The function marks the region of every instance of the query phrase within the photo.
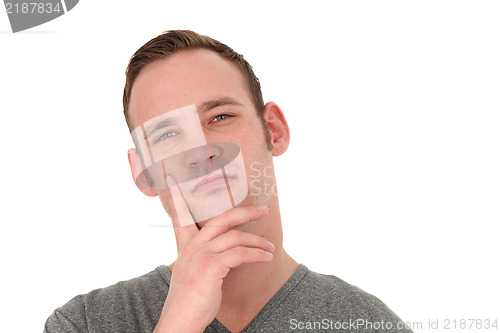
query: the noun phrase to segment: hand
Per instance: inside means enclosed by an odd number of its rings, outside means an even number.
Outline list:
[[[221,305],[223,280],[231,269],[246,263],[268,262],[272,260],[273,245],[262,237],[231,228],[262,218],[268,214],[269,210],[266,206],[258,207],[251,206],[234,208],[209,220],[200,231],[194,223],[181,227],[181,220],[183,226],[192,218],[178,186],[169,179],[171,193],[178,219],[173,218],[178,247],[178,258],[173,269],[169,292],[163,308],[162,313],[155,332],[203,332],[216,316]]]

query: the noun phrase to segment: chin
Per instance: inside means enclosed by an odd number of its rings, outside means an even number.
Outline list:
[[[271,196],[259,196],[259,197],[248,195],[245,199],[235,206],[236,207],[256,206],[269,205],[271,200]],[[258,221],[251,221],[239,226],[232,228],[241,231],[247,231]],[[196,223],[196,224],[199,229],[203,228],[205,224],[213,218],[212,216],[211,218],[207,219],[201,221]],[[225,211],[218,214],[219,215],[225,212]]]

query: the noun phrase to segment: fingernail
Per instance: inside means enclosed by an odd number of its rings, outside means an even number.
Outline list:
[[[274,244],[268,241],[268,243],[274,251],[275,247]]]
[[[257,206],[256,208],[261,211],[264,211],[268,209],[268,207],[264,205],[262,206]]]
[[[167,175],[166,179],[168,187],[171,188],[175,183],[174,178],[169,175]]]

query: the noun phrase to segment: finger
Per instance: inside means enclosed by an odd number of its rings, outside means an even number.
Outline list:
[[[178,244],[180,249],[199,233],[199,231],[196,225],[189,209],[180,190],[178,185],[175,180],[171,175],[167,175],[167,183],[169,187],[171,195],[175,210],[176,218],[175,217],[172,219],[176,236],[178,239]]]
[[[222,234],[232,228],[261,218],[265,216],[269,213],[268,207],[264,206],[255,207],[253,206],[247,206],[245,207],[237,207],[229,210],[211,219],[201,230],[202,237],[205,241],[209,241]]]
[[[211,250],[216,253],[220,253],[239,246],[255,248],[259,248],[265,251],[270,252],[274,252],[274,245],[266,240],[265,238],[249,233],[237,230],[230,230],[211,241]]]
[[[273,253],[256,248],[240,247],[236,247],[229,250],[219,254],[219,261],[223,267],[231,268],[235,268],[243,264],[250,263],[255,263],[259,262],[263,263],[267,262],[272,261],[273,257]]]

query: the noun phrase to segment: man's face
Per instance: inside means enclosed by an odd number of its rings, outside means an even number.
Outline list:
[[[144,128],[155,119],[169,118],[169,112],[173,115],[181,108],[195,104],[198,112],[200,130],[190,129],[193,135],[185,136],[191,143],[185,146],[195,147],[200,146],[196,141],[202,142],[199,131],[204,134],[207,142],[233,143],[240,147],[247,172],[255,169],[255,165],[261,167],[272,166],[272,153],[268,150],[262,125],[254,106],[245,79],[236,65],[222,58],[214,52],[207,50],[191,50],[177,53],[167,59],[154,62],[143,69],[135,81],[132,91],[129,108],[129,118],[134,127],[144,124]],[[209,198],[214,199],[219,202],[228,202],[224,184],[199,185],[198,179],[194,179],[179,185],[186,201],[197,212],[196,220],[202,220],[211,216]],[[253,191],[240,205],[255,205],[266,204],[272,194],[268,191]],[[172,216],[172,203],[169,190],[157,190],[166,211]],[[244,178],[248,185],[249,177],[241,173],[241,168],[228,166],[229,174],[238,179]],[[209,165],[208,158],[210,154],[199,151],[196,155],[198,165]],[[256,179],[252,176],[253,187]],[[216,145],[211,150],[219,149]],[[178,174],[183,174],[180,169]],[[238,184],[235,180],[233,184]],[[198,184],[198,188],[193,190]]]

